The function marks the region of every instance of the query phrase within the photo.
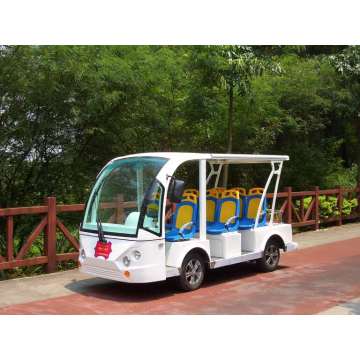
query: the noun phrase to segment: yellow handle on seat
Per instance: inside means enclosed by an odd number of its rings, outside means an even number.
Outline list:
[[[253,195],[262,194],[264,190],[263,188],[257,187],[255,188],[253,188],[249,190],[249,195]]]
[[[198,197],[199,195],[199,190],[197,189],[185,189],[183,193],[183,196],[187,195],[192,194]]]
[[[239,192],[240,195],[245,196],[247,193],[245,188],[241,187],[233,187],[235,188],[231,188],[230,190],[234,190]]]

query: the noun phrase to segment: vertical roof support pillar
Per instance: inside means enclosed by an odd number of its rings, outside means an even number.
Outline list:
[[[206,171],[206,160],[199,160],[199,239],[202,240],[206,240],[206,190],[207,186]]]

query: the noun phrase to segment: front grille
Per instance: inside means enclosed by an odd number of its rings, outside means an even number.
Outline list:
[[[80,267],[80,271],[85,273],[88,274],[103,278],[119,281],[120,281],[124,280],[122,279],[120,271],[118,270],[109,269],[87,265],[83,265]]]

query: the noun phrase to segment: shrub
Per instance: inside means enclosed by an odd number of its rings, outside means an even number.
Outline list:
[[[320,217],[327,218],[335,216],[339,216],[340,213],[338,205],[337,196],[330,196],[321,195],[319,198],[319,203]],[[346,216],[351,214],[353,210],[358,206],[358,201],[356,198],[350,199],[343,198],[342,215]],[[312,197],[304,197],[304,208],[306,212],[312,200]],[[298,211],[300,207],[300,200],[295,200],[295,207]]]

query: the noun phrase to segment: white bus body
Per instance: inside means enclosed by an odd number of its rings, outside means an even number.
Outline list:
[[[170,277],[178,276],[182,281],[182,287],[186,290],[194,290],[201,285],[205,274],[195,272],[201,267],[210,269],[253,260],[260,261],[269,272],[276,269],[279,259],[275,257],[281,251],[291,251],[297,249],[297,244],[292,241],[292,226],[274,220],[276,197],[283,163],[289,156],[269,155],[180,153],[146,153],[127,156],[114,159],[107,164],[99,174],[89,199],[80,231],[80,270],[85,273],[100,277],[128,283],[144,283],[160,281]],[[207,233],[206,195],[207,185],[211,179],[215,179],[216,188],[224,164],[269,164],[271,168],[269,176],[263,190],[253,225],[248,228],[214,234]],[[186,161],[199,161],[198,223],[194,236],[190,239],[175,241],[167,241],[165,220],[166,210],[165,202],[167,198],[170,183],[177,168]],[[133,194],[134,201],[126,203],[135,208],[128,215],[121,214],[124,219],[122,225],[113,220],[100,222],[103,238],[99,234],[98,212],[110,214],[106,207],[107,196],[111,199],[113,187],[117,187],[119,182],[124,185],[123,193]],[[160,199],[155,210],[159,212],[156,222],[143,214],[147,186],[156,189]],[[262,216],[262,210],[268,189],[274,176],[275,186],[268,220],[265,225],[259,223]],[[275,268],[266,267],[266,259],[274,260],[276,264]],[[206,167],[208,163],[211,169],[207,175]],[[187,284],[186,276],[194,282]],[[97,249],[99,239],[103,241]],[[192,260],[190,254],[197,254]],[[154,174],[154,179],[148,178]]]

